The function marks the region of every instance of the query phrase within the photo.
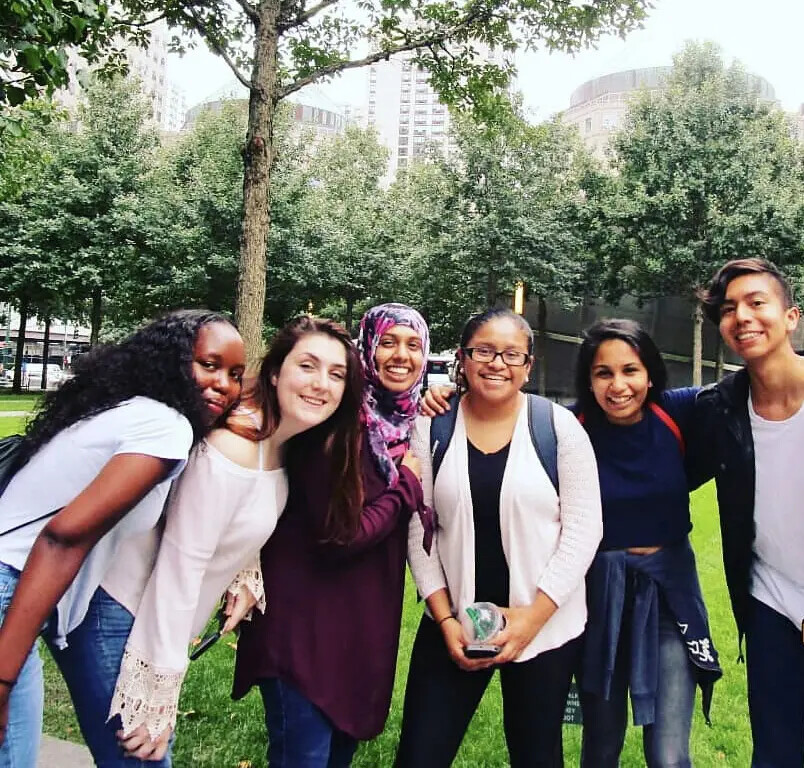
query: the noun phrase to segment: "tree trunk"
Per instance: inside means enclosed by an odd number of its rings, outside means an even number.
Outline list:
[[[263,353],[262,333],[266,288],[266,251],[270,222],[270,202],[269,191],[271,167],[274,159],[273,126],[278,94],[277,20],[280,8],[279,0],[263,0],[258,4],[259,21],[256,28],[255,55],[250,96],[248,127],[244,155],[243,211],[235,313],[236,321],[245,343],[247,358],[255,362]]]
[[[702,385],[702,329],[704,317],[700,301],[697,301],[693,313],[693,350],[692,373],[692,385],[698,387]]]
[[[351,297],[346,298],[345,325],[350,337],[354,338],[353,329],[353,316],[355,300]]]
[[[102,319],[102,290],[100,286],[96,286],[93,290],[92,296],[91,319],[90,347],[96,346],[99,341],[99,336]]]
[[[25,340],[29,303],[27,297],[23,297],[20,301],[19,312],[20,317],[19,322],[18,337],[16,347],[15,367],[12,388],[12,392],[19,394],[22,390],[22,375],[24,351]]]
[[[547,310],[546,303],[542,295],[538,295],[536,349],[536,358],[538,362],[538,393],[543,396],[546,396],[547,389],[546,372],[546,330]]]
[[[49,355],[51,318],[47,315],[44,319],[45,331],[44,329],[42,364],[42,372],[40,388],[44,391],[47,389],[47,366]]]
[[[725,347],[719,333],[717,337],[716,358],[715,377],[715,381],[720,381],[723,377],[724,373],[725,355]]]
[[[496,278],[491,269],[487,272],[486,291],[486,307],[489,308],[495,306],[497,299],[497,283]]]

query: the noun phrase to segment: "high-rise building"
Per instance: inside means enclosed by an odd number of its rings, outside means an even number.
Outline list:
[[[167,77],[167,58],[170,33],[166,22],[162,20],[153,25],[149,45],[145,48],[127,45],[126,52],[128,60],[129,74],[137,79],[152,105],[152,119],[159,128],[165,131],[178,131],[182,127],[186,105],[183,92],[177,85],[170,83]],[[68,68],[70,79],[68,87],[57,93],[57,99],[71,112],[77,105],[81,96],[80,73],[88,68],[86,61],[73,52],[68,55]]]
[[[390,182],[395,176],[398,169],[407,167],[412,161],[424,154],[429,148],[449,152],[454,145],[450,137],[450,113],[429,83],[429,73],[412,62],[414,54],[410,53],[385,61],[381,61],[371,65],[368,72],[368,107],[366,119],[367,126],[377,129],[380,142],[389,149],[389,162],[385,181]],[[501,65],[505,62],[502,53],[493,49],[485,49],[481,57],[488,62]]]

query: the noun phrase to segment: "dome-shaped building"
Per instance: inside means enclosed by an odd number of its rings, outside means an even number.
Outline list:
[[[619,128],[627,111],[629,101],[635,93],[644,89],[650,91],[661,91],[672,69],[669,65],[616,72],[592,79],[582,84],[571,93],[569,108],[562,114],[562,122],[576,126],[587,148],[595,155],[602,158],[612,132]],[[748,75],[754,80],[759,99],[776,103],[775,93],[771,84],[763,78],[755,75]]]

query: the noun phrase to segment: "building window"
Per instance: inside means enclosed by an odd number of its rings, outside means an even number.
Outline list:
[[[402,136],[407,136],[409,133],[409,127],[407,124],[403,124],[399,126],[399,135]]]
[[[398,166],[401,168],[405,168],[407,165],[407,158],[401,156],[398,160]]]
[[[592,130],[592,121],[591,117],[585,119],[585,132],[589,134]]]
[[[400,156],[405,155],[405,157],[408,153],[408,147],[409,146],[405,145],[403,146],[399,146],[398,149],[398,153]]]

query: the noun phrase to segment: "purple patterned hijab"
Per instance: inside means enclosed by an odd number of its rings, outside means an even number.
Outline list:
[[[398,470],[392,454],[394,447],[407,444],[414,419],[418,416],[422,385],[429,348],[429,333],[427,325],[421,315],[415,310],[403,304],[388,303],[373,307],[365,313],[360,323],[358,346],[361,359],[365,384],[362,408],[362,414],[376,464],[390,486],[396,485],[398,477]],[[415,383],[410,389],[400,393],[391,392],[384,387],[380,380],[375,357],[380,338],[397,324],[414,330],[421,340],[424,363]]]

